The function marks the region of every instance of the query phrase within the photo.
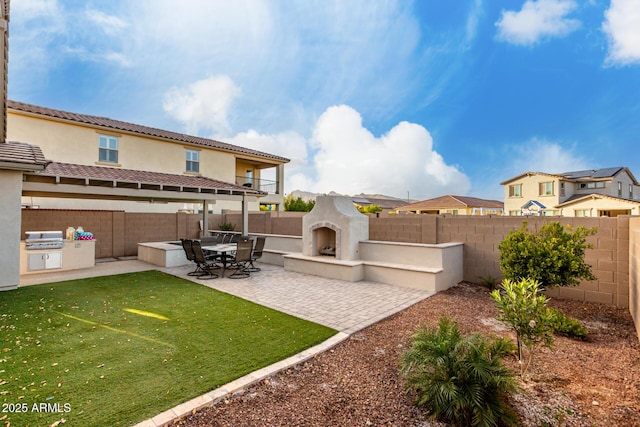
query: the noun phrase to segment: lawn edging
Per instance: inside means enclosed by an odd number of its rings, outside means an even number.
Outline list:
[[[174,420],[190,415],[193,411],[206,406],[212,406],[226,397],[242,391],[250,386],[259,382],[284,370],[306,361],[334,347],[346,339],[351,335],[340,332],[321,343],[299,353],[248,374],[205,394],[178,405],[151,418],[137,424],[133,427],[163,427],[172,424]]]

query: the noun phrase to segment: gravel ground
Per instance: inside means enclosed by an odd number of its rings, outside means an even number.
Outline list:
[[[209,426],[342,426],[439,426],[413,405],[398,374],[398,361],[412,334],[420,323],[435,326],[441,315],[448,315],[454,318],[465,333],[476,332],[514,337],[503,325],[495,320],[498,313],[486,289],[476,285],[463,283],[417,304],[391,317],[353,335],[347,340],[312,360],[286,370],[248,389],[176,422],[180,426],[198,427]],[[537,356],[527,382],[522,384],[522,390],[511,402],[521,418],[520,425],[528,426],[640,426],[640,345],[628,310],[596,304],[565,300],[553,300],[549,304],[584,322],[590,332],[590,341],[584,342],[558,337],[552,350],[545,349]],[[515,358],[506,362],[516,369]]]

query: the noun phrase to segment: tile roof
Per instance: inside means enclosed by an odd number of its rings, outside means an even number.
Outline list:
[[[236,153],[250,155],[268,159],[283,163],[290,162],[287,158],[230,144],[210,139],[173,132],[98,116],[75,113],[38,106],[20,102],[8,100],[7,105],[8,109],[11,109],[68,121],[133,133],[148,136],[172,140],[173,141],[198,145]]]
[[[399,207],[398,210],[413,210],[426,209],[449,208],[480,207],[502,209],[504,206],[503,202],[493,200],[489,200],[472,197],[447,195],[443,196],[418,202]]]
[[[0,163],[5,163],[19,165],[21,169],[32,167],[33,170],[42,169],[46,163],[44,155],[39,147],[35,145],[12,141],[8,141],[4,143],[0,143]]]
[[[93,166],[54,162],[50,162],[47,166],[45,170],[39,173],[39,175],[57,176],[61,177],[108,181],[113,181],[154,185],[161,185],[181,187],[197,188],[241,192],[245,192],[249,194],[263,194],[263,192],[254,189],[209,178],[200,176],[181,175],[125,169],[109,167]]]
[[[578,202],[586,199],[593,198],[598,198],[602,199],[603,198],[615,200],[617,201],[630,203],[635,204],[640,204],[640,201],[636,200],[631,200],[599,193],[591,193],[587,194],[575,194],[554,207],[564,207]]]

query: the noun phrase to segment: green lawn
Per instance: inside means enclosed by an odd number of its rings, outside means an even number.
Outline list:
[[[0,398],[2,402],[1,423],[11,422],[11,426],[48,426],[63,418],[72,426],[126,426],[134,424],[264,366],[283,359],[332,336],[336,331],[158,271],[149,271],[27,287],[0,293]]]

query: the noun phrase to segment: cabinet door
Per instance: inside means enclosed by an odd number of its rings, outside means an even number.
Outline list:
[[[58,269],[62,268],[62,253],[63,252],[60,251],[56,252],[49,252],[46,254],[45,265],[45,269]]]
[[[34,271],[41,270],[45,269],[46,257],[46,253],[37,252],[28,254],[28,271]]]

